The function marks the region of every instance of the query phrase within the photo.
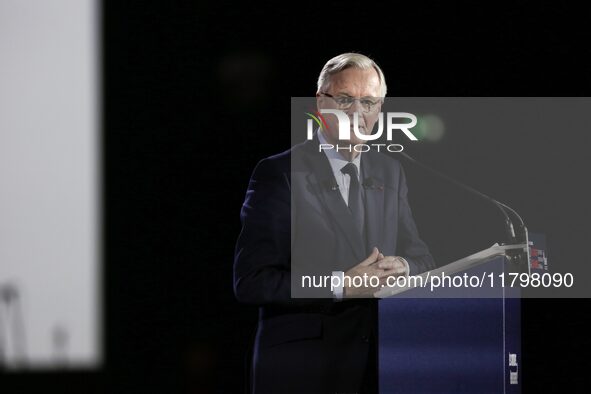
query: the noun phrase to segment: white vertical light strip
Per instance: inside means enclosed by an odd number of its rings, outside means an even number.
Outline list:
[[[99,10],[95,0],[2,0],[0,4],[0,287],[17,291],[17,298],[0,306],[1,335],[0,344],[5,344],[0,361],[13,368],[93,367],[101,362],[100,279],[100,173],[99,120]]]
[[[503,389],[503,393],[506,394],[507,384],[507,379],[506,366],[507,362],[506,349],[506,329],[507,329],[505,313],[506,311],[506,301],[505,288],[503,285],[502,290],[502,315],[503,349]],[[507,265],[503,264],[503,275],[505,275],[505,269]],[[502,262],[505,263],[505,261]]]

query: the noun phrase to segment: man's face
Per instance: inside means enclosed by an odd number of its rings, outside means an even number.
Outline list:
[[[377,120],[381,107],[380,95],[381,91],[380,82],[378,74],[374,68],[365,70],[353,67],[351,67],[330,76],[327,86],[322,92],[317,94],[317,103],[318,109],[340,109],[348,115],[350,120],[351,134],[351,139],[347,141],[339,141],[338,136],[338,122],[336,116],[329,114],[324,115],[328,128],[325,132],[328,142],[335,144],[359,144],[367,142],[358,138],[353,131],[353,113],[358,112],[359,128],[359,132],[365,134],[370,134]],[[370,100],[379,103],[369,112],[365,111],[360,100],[355,100],[348,109],[343,109],[335,100],[344,101],[343,98],[365,99],[364,101]],[[332,96],[328,98],[325,94]]]

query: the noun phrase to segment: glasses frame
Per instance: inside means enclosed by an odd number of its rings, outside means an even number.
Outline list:
[[[365,108],[361,101],[364,98],[357,98],[350,96],[334,96],[328,93],[324,92],[319,92],[320,95],[327,97],[332,98],[339,107],[343,110],[347,110],[352,107],[355,101],[359,101],[364,113],[369,114],[375,113],[373,109],[367,110],[367,112]],[[337,98],[339,98],[340,97],[345,97],[349,98],[353,100],[349,106],[345,107],[338,103]],[[383,104],[383,100],[381,97],[377,102],[372,105],[378,107],[382,102]]]

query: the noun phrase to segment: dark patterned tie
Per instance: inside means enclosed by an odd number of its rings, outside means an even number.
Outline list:
[[[356,165],[352,163],[349,163],[341,169],[341,172],[350,176],[350,183],[348,199],[348,207],[351,213],[356,226],[362,235],[363,233],[363,208],[360,185],[358,178],[358,170]]]

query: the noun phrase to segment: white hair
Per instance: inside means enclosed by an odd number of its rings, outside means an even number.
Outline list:
[[[378,74],[380,80],[381,90],[381,97],[385,97],[387,92],[387,87],[384,74],[378,65],[370,58],[364,55],[357,53],[343,53],[329,60],[324,66],[318,78],[317,84],[318,94],[322,91],[330,81],[330,76],[350,67],[354,67],[365,70],[374,68]]]

